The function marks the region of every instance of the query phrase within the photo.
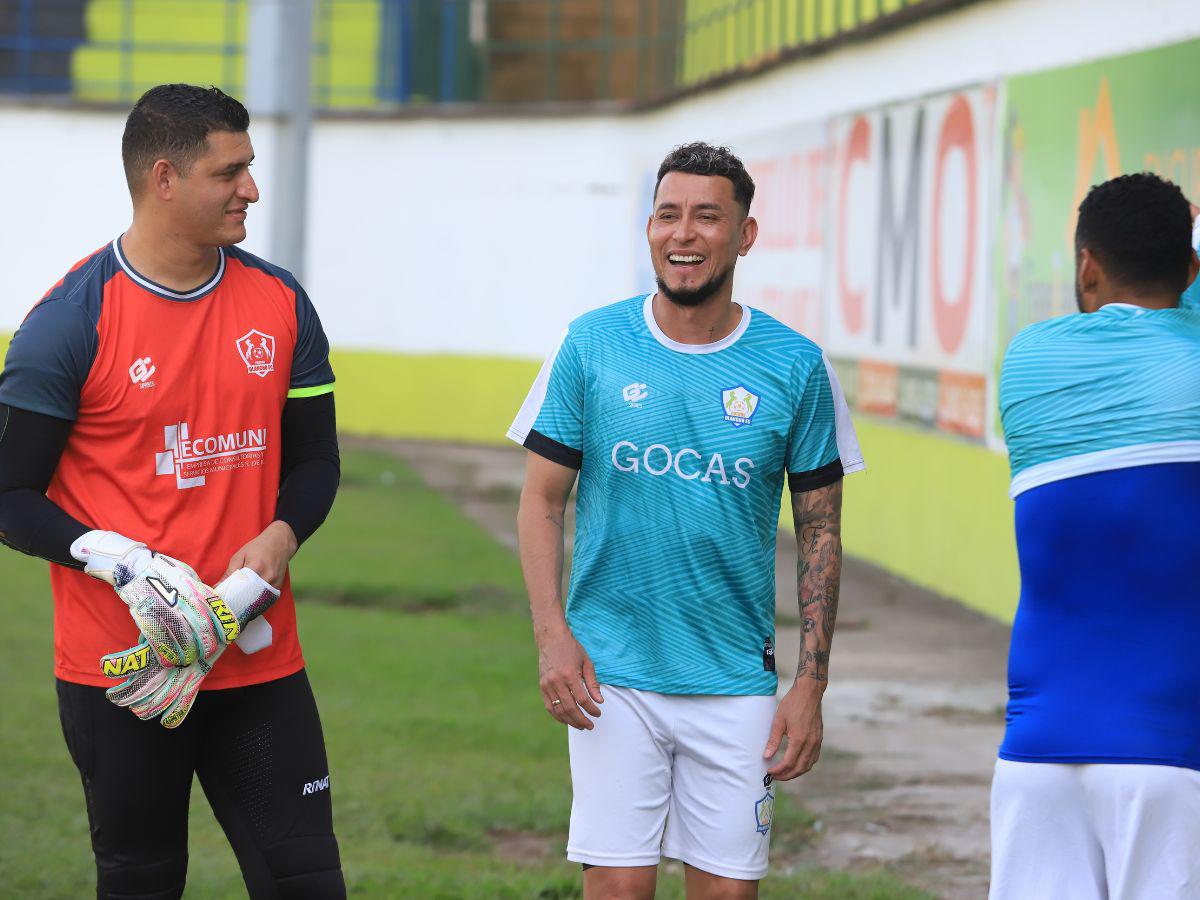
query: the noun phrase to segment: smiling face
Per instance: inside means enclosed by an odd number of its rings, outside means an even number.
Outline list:
[[[718,295],[732,295],[732,273],[738,257],[748,252],[757,234],[757,222],[747,215],[735,198],[733,183],[727,177],[671,171],[664,175],[658,186],[653,210],[647,226],[647,236],[659,290],[668,300],[683,306],[696,306]]]
[[[258,201],[259,191],[249,169],[255,154],[247,132],[212,131],[207,137],[207,149],[190,165],[185,175],[173,169],[170,178],[170,212],[173,228],[198,246],[225,246],[241,242],[246,236],[246,220],[249,205]]]

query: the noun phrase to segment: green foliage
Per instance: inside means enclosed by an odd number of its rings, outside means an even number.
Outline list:
[[[526,616],[507,607],[494,609],[479,601],[477,589],[485,585],[509,598],[520,592],[517,561],[401,464],[383,454],[346,453],[344,487],[327,525],[305,546],[294,568],[302,638],[326,733],[338,835],[350,891],[356,897],[563,899],[582,897],[580,869],[563,861],[570,796],[565,734],[543,713],[537,689],[535,654]],[[7,896],[74,899],[95,890],[82,790],[59,731],[51,668],[51,611],[45,564],[6,550],[0,557],[10,614],[0,645],[11,674],[0,709],[0,767],[21,790],[0,807],[0,879]],[[235,860],[197,785],[193,794],[188,898],[224,898],[244,895]],[[763,897],[896,900],[925,897],[884,872],[855,874],[806,871],[771,876],[763,885]],[[812,838],[812,819],[784,796],[777,808],[778,837],[792,848]],[[318,599],[348,587],[372,591],[380,601],[369,608],[351,608]],[[407,612],[430,607],[412,601],[439,590],[465,604],[441,612]],[[678,873],[663,876],[659,897],[682,898],[682,878]]]

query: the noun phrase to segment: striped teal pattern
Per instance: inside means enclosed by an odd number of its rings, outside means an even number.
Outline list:
[[[1137,446],[1175,444],[1200,440],[1200,311],[1180,309],[1152,310],[1124,304],[1110,304],[1093,313],[1071,315],[1035,324],[1021,331],[1010,344],[1002,368],[999,393],[1001,416],[1013,477],[1032,467],[1054,463],[1067,458]]]
[[[1198,277],[1185,291],[1181,296],[1180,307],[1186,309],[1195,309],[1200,308],[1200,277]],[[1200,228],[1194,225],[1192,237],[1193,249],[1200,254]],[[1200,218],[1196,221],[1200,222]]]
[[[808,473],[839,460],[833,392],[820,348],[764,313],[747,309],[748,326],[732,343],[710,353],[689,353],[665,346],[646,321],[647,297],[638,297],[594,311],[573,322],[551,365],[545,396],[531,423],[534,431],[583,453],[577,500],[577,526],[567,608],[568,624],[594,661],[601,682],[669,694],[767,695],[776,691],[776,675],[764,667],[764,643],[774,641],[775,549],[778,512],[786,473]],[[514,422],[513,439],[526,439]],[[861,469],[861,458],[844,462]]]

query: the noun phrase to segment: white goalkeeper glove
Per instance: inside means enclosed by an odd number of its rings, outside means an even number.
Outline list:
[[[189,566],[165,555],[151,552],[145,545],[114,532],[94,530],[79,537],[71,546],[71,556],[85,564],[84,572],[113,586],[162,665],[182,667],[210,657],[220,648],[236,639],[248,618],[240,618],[233,613],[218,593],[203,583]]]
[[[107,655],[101,659],[102,672],[107,676],[125,680],[105,692],[108,699],[119,706],[126,707],[143,720],[161,716],[160,723],[167,728],[175,728],[183,722],[192,707],[202,683],[226,648],[222,644],[210,658],[199,660],[185,667],[164,667],[154,654],[143,635],[138,645],[122,652]],[[217,585],[216,591],[239,619],[246,617],[247,625],[238,641],[239,649],[251,654],[271,643],[271,633],[266,619],[249,617],[259,616],[279,598],[279,591],[263,580],[251,568],[242,568]]]

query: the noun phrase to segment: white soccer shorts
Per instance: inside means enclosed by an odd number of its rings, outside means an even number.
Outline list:
[[[1163,765],[1026,763],[999,759],[996,766],[991,795],[992,870],[990,900],[1031,900],[1038,897],[1059,900],[1194,900],[1200,896],[1200,771]]]
[[[775,789],[766,774],[770,762],[762,758],[776,706],[775,696],[667,695],[602,684],[602,714],[591,731],[568,730],[574,796],[567,852],[569,860],[595,866],[622,867],[657,865],[663,855],[717,876],[756,881],[766,874]]]

